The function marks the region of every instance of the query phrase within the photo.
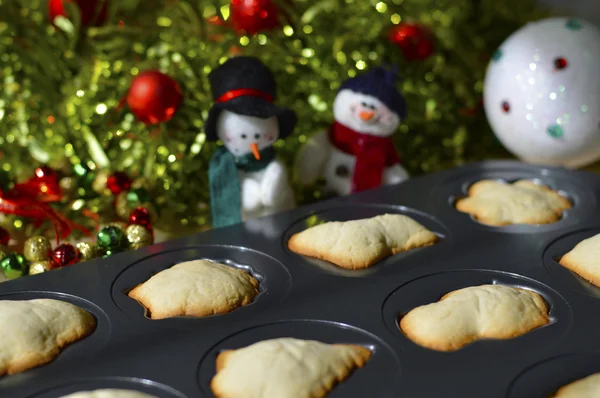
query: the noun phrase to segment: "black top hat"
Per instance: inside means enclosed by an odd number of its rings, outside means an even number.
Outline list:
[[[239,114],[266,119],[276,115],[279,123],[280,138],[286,138],[293,130],[297,121],[297,116],[293,110],[277,106],[273,104],[276,92],[276,84],[272,73],[257,57],[239,56],[230,59],[213,71],[209,77],[214,104],[210,110],[204,128],[208,141],[214,141],[218,139],[216,129],[218,117],[222,110],[227,110]]]

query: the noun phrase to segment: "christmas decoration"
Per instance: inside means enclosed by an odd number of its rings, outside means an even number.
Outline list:
[[[49,259],[45,259],[47,260],[43,260],[35,261],[30,263],[28,269],[28,274],[31,275],[39,274],[45,272],[50,271],[55,268],[55,265],[53,261]]]
[[[253,218],[263,216],[294,207],[293,193],[288,183],[286,170],[280,161],[276,159],[273,144],[279,138],[284,138],[292,132],[296,123],[296,116],[293,111],[273,104],[276,89],[274,77],[269,69],[257,58],[239,56],[229,60],[214,71],[210,76],[211,87],[215,103],[209,112],[205,127],[208,140],[222,140],[225,146],[218,148],[211,160],[209,168],[210,194],[213,227],[222,227]]]
[[[396,184],[408,178],[408,173],[401,165],[390,135],[395,133],[401,120],[406,117],[406,102],[403,96],[395,87],[395,73],[382,68],[375,68],[369,72],[348,80],[342,85],[333,105],[335,121],[328,131],[314,136],[300,151],[297,164],[300,182],[311,185],[321,175],[325,176],[327,190],[338,195],[344,195],[377,187],[383,184]]]
[[[10,254],[10,250],[7,247],[0,245],[0,260],[1,260],[5,258]]]
[[[52,251],[51,243],[46,237],[40,236],[35,236],[30,238],[25,242],[24,247],[24,256],[27,260],[31,262],[35,262],[49,259],[51,255]]]
[[[91,243],[87,242],[79,242],[75,245],[80,255],[80,261],[83,262],[91,260],[100,256],[100,251],[97,246]]]
[[[139,225],[143,226],[148,229],[152,228],[151,227],[151,217],[149,212],[146,208],[139,206],[130,213],[129,218],[129,224],[135,225]]]
[[[81,24],[85,26],[99,26],[104,24],[107,18],[108,10],[108,0],[49,0],[48,3],[50,20],[53,21],[57,16],[70,17],[65,10],[65,3],[68,5],[72,4],[77,6],[80,16]]]
[[[167,75],[158,71],[144,71],[134,78],[126,98],[127,103],[138,120],[146,124],[155,124],[171,120],[180,105],[182,98],[182,94],[179,84],[173,79]]]
[[[69,266],[75,264],[79,261],[79,254],[77,250],[72,244],[64,243],[55,248],[52,254],[52,258],[54,263],[56,267],[60,267]]]
[[[0,246],[7,246],[10,240],[10,236],[9,232],[5,229],[1,227],[0,228]]]
[[[11,279],[15,279],[22,276],[26,275],[28,271],[28,267],[26,259],[20,254],[16,253],[10,253],[4,258],[0,262],[0,268],[6,278]]]
[[[106,183],[106,187],[110,190],[113,195],[117,195],[121,192],[129,190],[131,186],[132,180],[126,173],[122,172],[115,172],[108,177]]]
[[[586,22],[562,18],[551,18],[528,24],[509,37],[496,52],[487,71],[484,90],[485,98],[485,110],[490,123],[498,138],[510,151],[523,160],[532,163],[580,167],[600,159],[600,136],[598,124],[600,117],[600,81],[596,76],[596,67],[600,61],[600,46],[589,44],[600,42],[600,29]]]
[[[125,240],[123,231],[119,227],[113,226],[106,226],[99,231],[97,237],[97,244],[111,254],[122,249],[124,246]]]
[[[135,250],[148,245],[152,244],[153,240],[152,234],[145,226],[132,224],[127,227],[125,233],[126,238],[128,242],[130,248]]]
[[[132,211],[138,207],[143,207],[149,212],[151,220],[155,220],[158,218],[156,207],[153,202],[153,200],[148,191],[143,188],[136,188],[129,191],[119,194],[115,202],[115,209],[119,217],[123,220],[128,220]]]
[[[434,53],[435,47],[433,38],[431,34],[427,29],[420,25],[411,23],[402,23],[392,27],[389,32],[388,37],[392,43],[399,47],[404,57],[408,61],[421,61],[427,59]]]
[[[281,26],[279,19],[280,12],[277,6],[270,0],[232,0],[230,6],[230,16],[232,25],[239,33],[252,35],[277,28]]]

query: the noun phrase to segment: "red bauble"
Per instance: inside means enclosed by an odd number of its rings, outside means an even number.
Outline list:
[[[57,247],[52,253],[52,259],[56,267],[60,267],[72,265],[79,261],[79,253],[77,249],[70,244],[66,243]]]
[[[6,246],[10,240],[10,236],[9,232],[5,229],[1,227],[0,228],[0,245]]]
[[[270,0],[231,0],[230,9],[230,20],[237,33],[253,35],[260,32],[274,29],[281,26],[279,18],[280,13],[278,7]]]
[[[53,21],[58,16],[68,17],[64,8],[64,3],[74,3],[78,6],[80,10],[81,24],[84,26],[99,26],[103,25],[107,18],[108,12],[108,0],[49,0],[48,7],[49,5],[49,12],[50,20]]]
[[[151,217],[149,211],[145,208],[140,206],[132,211],[129,217],[129,224],[141,225],[150,230],[151,228]]]
[[[137,119],[147,124],[155,124],[168,121],[172,118],[181,103],[182,97],[181,89],[176,81],[169,76],[158,71],[146,71],[141,73],[133,79],[131,86],[126,98],[127,103]]]
[[[417,24],[405,23],[404,23],[393,26],[389,33],[389,40],[400,48],[405,59],[409,61],[425,60],[434,53],[435,47],[432,35],[426,28]]]
[[[129,190],[131,186],[132,180],[126,173],[122,172],[116,172],[107,177],[106,187],[110,190],[113,195],[117,195],[124,191]]]

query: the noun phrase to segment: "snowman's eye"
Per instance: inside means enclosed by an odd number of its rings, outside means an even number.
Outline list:
[[[361,104],[363,107],[367,107],[367,104],[365,102],[361,102]]]
[[[241,134],[241,138],[244,139],[248,138],[247,137],[247,135],[245,134]]]
[[[258,140],[260,137],[260,133],[259,135],[258,133],[254,135],[254,138]]]
[[[563,57],[559,57],[554,60],[554,65],[557,70],[561,70],[566,68],[568,64],[567,60]]]
[[[510,105],[508,101],[503,101],[501,105],[502,109],[505,113],[508,113],[510,110]]]

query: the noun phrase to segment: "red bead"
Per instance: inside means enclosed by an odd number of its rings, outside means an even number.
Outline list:
[[[0,228],[0,245],[6,246],[10,240],[10,236],[9,232],[5,229],[1,227]]]
[[[568,65],[568,63],[566,59],[562,57],[561,57],[554,59],[554,64],[556,69],[560,70],[565,69]]]
[[[281,26],[279,18],[280,13],[278,7],[270,0],[232,0],[230,6],[230,19],[233,26],[238,33],[253,35],[265,31],[272,30]]]
[[[507,101],[503,101],[501,106],[502,106],[503,111],[506,113],[508,113],[510,110],[510,105]]]
[[[115,196],[122,192],[129,190],[131,186],[132,180],[126,173],[122,172],[115,172],[107,178],[106,186]]]
[[[49,10],[49,15],[52,22],[58,16],[68,17],[65,10],[64,3],[74,3],[78,6],[80,10],[81,24],[84,26],[99,26],[103,25],[107,18],[108,12],[108,6],[109,0],[49,0],[48,4]]]
[[[129,217],[129,224],[141,225],[150,230],[151,228],[151,219],[149,211],[145,208],[141,207],[138,207],[132,211]]]
[[[147,71],[141,73],[134,78],[126,98],[126,100],[132,112],[138,120],[146,124],[156,124],[168,121],[172,118],[179,107],[182,99],[182,94],[179,84],[169,76],[158,71]]]
[[[62,244],[55,249],[52,254],[52,258],[55,265],[57,267],[69,266],[75,264],[79,261],[79,253],[77,249],[70,244],[66,243]]]
[[[400,48],[405,59],[409,61],[424,60],[431,56],[434,53],[435,47],[432,35],[427,29],[417,24],[403,23],[394,26],[389,32],[388,37],[391,42]]]

